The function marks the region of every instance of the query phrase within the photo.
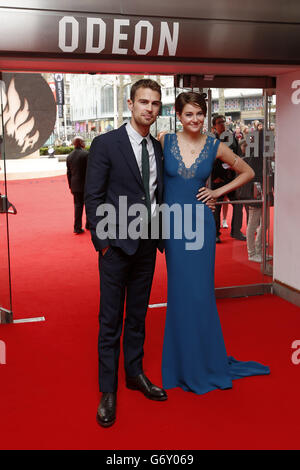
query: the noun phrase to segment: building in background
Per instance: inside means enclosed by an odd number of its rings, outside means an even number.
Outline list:
[[[224,89],[225,105],[225,114],[227,118],[233,122],[242,122],[245,124],[250,124],[255,120],[264,121],[264,114],[263,91],[262,89],[232,89],[228,88]],[[218,89],[212,89],[212,115],[220,113],[219,102],[219,96]],[[275,97],[274,95],[273,108],[271,115],[271,122],[275,122]]]
[[[92,140],[95,136],[109,131],[120,126],[130,118],[130,112],[127,106],[127,101],[130,96],[130,89],[133,83],[141,78],[150,76],[124,75],[64,74],[64,107],[63,117],[59,117],[58,113],[53,135],[46,144],[69,144],[75,135],[80,134],[88,141]],[[173,122],[175,117],[174,104],[175,100],[173,82],[173,76],[167,76],[161,77],[151,76],[162,85],[162,109],[159,121],[152,130],[156,134],[161,130],[174,128]],[[55,81],[54,74],[43,74],[55,96]]]
[[[118,76],[110,75],[90,75],[70,75],[70,93],[71,119],[74,133],[83,135],[87,138],[93,138],[93,136],[113,129],[117,127],[118,115],[118,94],[122,92],[122,115],[121,120],[125,119],[129,117],[129,112],[126,105],[127,98],[129,97],[129,90],[127,84],[127,79],[121,92],[119,89]]]
[[[55,128],[52,136],[46,144],[70,144],[75,135],[80,134],[89,142],[97,135],[107,132],[119,126],[131,117],[127,105],[127,101],[130,96],[130,89],[133,83],[141,78],[148,77],[158,81],[162,88],[162,108],[159,118],[151,128],[151,132],[155,135],[162,131],[173,131],[181,125],[175,122],[175,95],[174,80],[173,76],[114,75],[88,74],[63,74],[64,94],[63,117],[59,117],[58,112]],[[234,123],[250,124],[255,120],[264,121],[263,108],[263,89],[224,89],[225,114],[228,120]],[[212,88],[212,116],[220,112],[220,94],[218,89]],[[48,82],[55,96],[55,74],[42,74]],[[275,122],[275,96],[271,116],[271,122]],[[207,129],[208,124],[206,119],[205,125]],[[177,89],[177,93],[183,90]]]

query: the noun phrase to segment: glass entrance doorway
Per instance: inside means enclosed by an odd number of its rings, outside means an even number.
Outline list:
[[[30,221],[33,216],[32,209],[36,206],[35,218],[42,216],[37,205],[39,196],[37,191],[39,184],[51,176],[49,191],[57,184],[59,191],[66,183],[66,158],[72,147],[72,140],[77,135],[83,136],[88,147],[95,136],[118,127],[131,117],[126,105],[131,85],[144,75],[37,74],[4,73],[2,78],[1,109],[1,130],[2,134],[1,157],[1,195],[6,204],[0,215],[1,245],[1,295],[0,302],[2,321],[8,321],[12,318],[10,266],[8,229],[9,212],[16,213],[14,207],[7,202],[7,189],[13,181],[22,180],[30,193],[34,188],[35,199],[23,207],[22,215]],[[238,88],[236,83],[230,88],[230,77],[226,78],[226,88],[208,86],[193,76],[193,83],[181,80],[181,76],[150,76],[160,82],[162,89],[162,113],[150,131],[157,138],[161,132],[180,132],[180,123],[175,114],[174,105],[176,96],[183,90],[204,91],[207,95],[208,110],[204,132],[216,134],[214,118],[220,116],[219,120],[224,120],[225,131],[235,136],[238,155],[250,159],[253,154],[243,154],[242,140],[251,144],[258,131],[258,145],[268,149],[267,157],[263,159],[262,173],[252,186],[251,194],[236,193],[217,202],[216,225],[219,242],[216,238],[216,265],[215,276],[216,296],[227,297],[254,295],[271,291],[272,281],[273,215],[273,178],[275,161],[272,143],[272,134],[275,121],[275,104],[273,90],[252,84],[247,88]],[[8,86],[10,100],[15,99],[14,116],[11,120],[20,133],[9,131],[4,111],[8,104]],[[255,253],[249,252],[249,239],[250,234]],[[51,192],[45,210],[51,208]],[[13,195],[19,198],[16,184]],[[46,100],[50,109],[45,113]],[[207,184],[214,185],[211,176]],[[30,232],[25,241],[30,244]],[[6,169],[7,159],[9,164],[8,175]],[[258,124],[262,129],[262,134],[257,128]],[[42,231],[42,222],[37,229]],[[166,292],[161,300],[165,302]]]
[[[12,322],[12,304],[11,281],[10,259],[9,236],[9,214],[14,214],[16,211],[12,204],[9,203],[8,197],[6,171],[5,125],[7,122],[7,117],[4,112],[6,108],[7,100],[6,86],[2,79],[2,75],[0,72],[0,261],[0,323],[8,323]]]

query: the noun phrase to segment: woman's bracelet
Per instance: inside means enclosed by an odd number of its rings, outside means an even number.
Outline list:
[[[238,160],[238,156],[235,156],[234,163],[230,166],[233,168],[236,164]]]

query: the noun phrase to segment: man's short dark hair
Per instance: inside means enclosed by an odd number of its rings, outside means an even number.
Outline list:
[[[161,88],[159,84],[155,81],[151,79],[140,79],[132,85],[130,93],[130,98],[133,102],[134,101],[136,92],[139,88],[149,88],[154,91],[158,91],[161,100]]]
[[[222,118],[226,123],[226,117],[223,115],[216,115],[215,117],[214,115],[212,122],[212,124],[213,128],[216,124],[217,119],[221,119]]]

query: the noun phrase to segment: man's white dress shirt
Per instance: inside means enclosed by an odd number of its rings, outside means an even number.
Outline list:
[[[136,158],[136,160],[142,177],[142,143],[143,139],[147,139],[147,148],[149,155],[149,168],[150,172],[149,181],[149,187],[151,207],[151,212],[152,216],[154,215],[156,206],[156,200],[155,193],[157,186],[157,174],[155,154],[153,144],[150,137],[150,132],[146,137],[142,136],[134,129],[129,121],[126,125],[126,128],[131,145]]]

